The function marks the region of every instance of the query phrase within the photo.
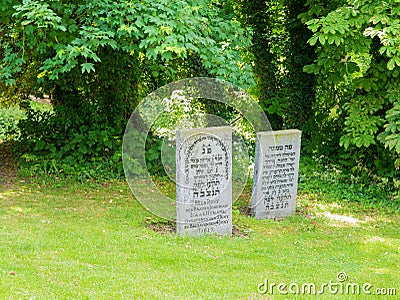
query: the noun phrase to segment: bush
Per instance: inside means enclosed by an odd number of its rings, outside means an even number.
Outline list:
[[[19,137],[19,129],[17,125],[18,123],[24,116],[25,115],[23,111],[17,107],[10,107],[8,108],[0,108],[0,141],[4,141],[13,140]]]
[[[33,109],[29,106],[26,107],[26,119],[21,120],[18,125],[21,134],[16,144],[15,150],[21,158],[21,166],[29,173],[43,172],[47,174],[62,176],[70,176],[77,179],[92,178],[101,178],[120,177],[123,173],[121,157],[122,129],[117,127],[113,127],[102,121],[96,113],[94,106],[87,104],[85,115],[65,106],[58,106],[52,111],[41,111]]]

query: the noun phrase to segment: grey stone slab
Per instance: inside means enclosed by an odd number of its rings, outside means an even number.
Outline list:
[[[295,129],[287,130],[264,132],[257,133],[253,187],[251,205],[251,209],[252,215],[259,219],[268,219],[283,218],[295,213],[296,203],[299,163],[300,157],[301,131]]]
[[[178,130],[176,140],[176,193],[177,231],[178,235],[192,235],[196,236],[206,234],[231,235],[232,231],[232,129],[227,126],[217,127]]]

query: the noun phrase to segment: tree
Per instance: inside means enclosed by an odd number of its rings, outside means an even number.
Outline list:
[[[247,87],[252,84],[251,69],[242,62],[240,50],[249,45],[249,37],[235,20],[227,18],[213,1],[203,0],[199,1],[185,0],[168,1],[164,0],[156,1],[145,0],[140,2],[99,0],[95,1],[70,1],[66,3],[59,1],[45,1],[25,0],[21,3],[7,1],[4,11],[1,41],[4,50],[1,54],[0,79],[10,85],[15,83],[16,77],[32,62],[37,62],[38,78],[56,81],[65,74],[71,73],[78,68],[82,74],[92,74],[102,59],[103,50],[110,56],[115,52],[134,56],[137,64],[144,64],[148,61],[158,61],[160,65],[154,65],[153,73],[162,72],[169,68],[172,73],[177,71],[180,60],[196,53],[204,66],[212,75],[222,77],[237,84]]]
[[[21,123],[24,149],[56,161],[67,161],[80,167],[82,161],[113,156],[120,153],[120,141],[127,119],[140,98],[162,85],[180,78],[194,76],[194,67],[215,77],[222,78],[245,88],[254,84],[251,67],[243,61],[242,57],[251,40],[251,36],[219,1],[205,0],[151,0],[133,1],[129,0],[59,1],[48,0],[44,1],[32,0],[15,1],[7,0],[2,7],[0,35],[0,82],[9,89],[23,81],[27,83],[29,93],[49,93],[54,107],[54,113],[50,115],[39,115],[29,112],[29,119]]]
[[[272,0],[242,1],[235,1],[241,20],[245,25],[250,27],[253,32],[250,50],[253,56],[253,67],[257,88],[257,92],[260,104],[267,114],[273,129],[281,129],[283,125],[283,117],[285,109],[285,104],[282,100],[282,96],[280,93],[282,85],[282,73],[280,70],[280,64],[279,60],[282,56],[282,46],[285,42],[286,38],[285,28],[281,25],[284,21],[282,1],[276,0]]]
[[[309,74],[303,71],[304,66],[311,64],[316,58],[315,48],[306,42],[311,38],[312,33],[300,19],[299,15],[305,13],[307,9],[305,0],[285,0],[285,9],[287,14],[286,21],[286,26],[289,36],[287,48],[288,48],[286,62],[287,74],[285,80],[285,86],[288,90],[287,101],[289,104],[287,108],[285,122],[287,127],[294,128],[300,128],[303,132],[303,138],[311,139],[311,130],[314,126],[313,110],[313,106],[315,102],[316,92],[316,80],[314,74]]]
[[[340,144],[352,155],[352,159],[378,169],[388,168],[388,163],[395,162],[395,167],[400,169],[400,93],[398,80],[400,72],[400,30],[398,24],[400,12],[400,6],[397,0],[381,1],[361,0],[363,1],[348,0],[335,2],[336,6],[327,13],[321,13],[317,2],[309,0],[310,10],[302,16],[305,20],[311,17],[306,24],[314,33],[309,41],[310,45],[317,45],[318,58],[315,63],[306,67],[307,71],[316,75],[322,80],[332,86],[334,92],[330,93],[331,105],[325,108],[330,111],[330,116],[339,120],[342,115],[344,119],[340,140]]]

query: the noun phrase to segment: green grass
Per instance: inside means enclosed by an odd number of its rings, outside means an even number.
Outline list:
[[[339,272],[346,272],[348,279],[345,283],[372,284],[371,293],[378,288],[394,288],[400,294],[400,216],[374,202],[367,206],[360,201],[343,201],[342,195],[335,200],[331,193],[322,193],[317,191],[322,179],[316,177],[308,180],[300,179],[298,211],[295,216],[279,221],[256,220],[241,213],[250,196],[251,188],[247,187],[242,196],[235,204],[233,211],[234,226],[241,232],[231,237],[208,236],[199,238],[179,237],[167,231],[155,231],[151,227],[167,225],[155,218],[135,200],[125,182],[114,181],[101,184],[77,184],[60,181],[47,186],[22,182],[0,189],[0,299],[245,299],[294,298],[292,294],[280,296],[275,287],[273,295],[268,291],[263,297],[258,291],[258,286],[268,279],[268,283],[304,284],[313,283],[318,287],[325,283],[338,282],[336,277]],[[165,192],[173,194],[173,184],[159,180]],[[326,290],[323,298],[339,298]],[[300,299],[317,297],[302,294],[296,297]],[[361,296],[343,295],[340,297],[357,299]],[[310,180],[314,180],[316,189],[312,189]]]

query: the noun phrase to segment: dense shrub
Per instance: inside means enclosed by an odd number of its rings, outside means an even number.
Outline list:
[[[21,163],[22,167],[34,172],[42,171],[49,174],[72,176],[78,178],[88,178],[117,177],[122,175],[121,149],[122,139],[122,132],[121,127],[112,127],[101,119],[95,111],[95,107],[89,104],[85,109],[86,113],[82,114],[64,106],[57,106],[53,112],[33,110],[30,106],[26,107],[26,118],[20,121],[18,125],[21,134],[16,146],[16,150],[22,159]]]
[[[21,120],[24,116],[24,112],[20,109],[17,107],[1,108],[0,106],[0,141],[3,141],[12,140],[18,137],[19,135],[19,130],[17,125],[20,119]]]

